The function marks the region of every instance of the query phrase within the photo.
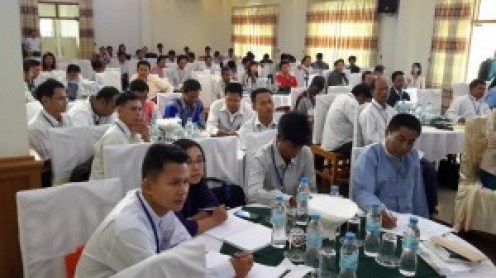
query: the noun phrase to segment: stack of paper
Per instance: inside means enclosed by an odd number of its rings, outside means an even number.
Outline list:
[[[285,273],[287,269],[283,267],[274,267],[263,265],[258,263],[254,263],[252,268],[248,274],[247,278],[275,277],[279,277]],[[229,259],[230,257],[226,255],[215,252],[208,252],[206,256],[207,267],[213,267],[216,265],[221,264]]]
[[[224,223],[205,232],[205,234],[223,241],[246,251],[254,252],[268,246],[271,242],[271,229],[266,227],[240,218],[233,215],[230,210],[228,218]]]
[[[417,216],[418,220],[418,226],[420,230],[420,240],[423,241],[428,240],[434,236],[441,236],[446,235],[454,231],[451,227],[445,226],[437,223],[428,219]],[[382,228],[383,232],[388,232],[400,236],[402,236],[406,228],[409,223],[409,221],[411,214],[404,214],[393,212],[389,212],[397,218],[397,223],[396,227],[392,229],[388,229]]]

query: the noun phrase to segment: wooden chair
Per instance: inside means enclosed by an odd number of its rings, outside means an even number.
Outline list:
[[[344,154],[323,150],[320,145],[312,145],[311,150],[314,156],[316,177],[317,177],[318,190],[319,192],[328,193],[331,185],[340,185],[340,193],[345,196],[347,195],[349,191],[348,187],[349,183],[350,169],[350,158],[343,155]]]

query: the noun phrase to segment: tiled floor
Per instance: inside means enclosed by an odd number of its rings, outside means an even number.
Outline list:
[[[440,186],[438,189],[438,214],[434,216],[434,219],[444,223],[448,225],[452,225],[454,218],[454,209],[455,203],[456,191],[452,189],[446,187]],[[468,232],[470,233],[460,233],[459,235],[470,243],[478,248],[496,264],[496,236],[491,236],[489,237],[480,233]]]

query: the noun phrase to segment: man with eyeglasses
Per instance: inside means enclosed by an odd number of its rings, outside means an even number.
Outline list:
[[[364,149],[353,165],[353,174],[351,182],[350,195],[352,200],[356,202],[362,210],[367,211],[375,204],[383,205],[382,222],[383,227],[390,228],[396,226],[396,218],[390,214],[388,210],[403,213],[410,213],[428,218],[429,214],[422,176],[420,161],[418,151],[413,148],[416,140],[421,135],[421,124],[417,118],[408,114],[398,114],[392,118],[387,127],[384,141],[376,143]]]
[[[41,159],[46,161],[51,159],[52,154],[48,131],[52,128],[56,128],[69,127],[73,126],[70,117],[64,113],[66,110],[68,101],[66,89],[62,83],[54,79],[48,79],[37,87],[34,94],[36,99],[42,104],[43,108],[36,117],[29,122],[28,129],[28,137],[30,147],[37,151]]]

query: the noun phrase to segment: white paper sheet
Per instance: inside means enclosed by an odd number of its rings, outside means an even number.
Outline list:
[[[271,229],[261,225],[255,224],[245,230],[238,232],[226,237],[224,241],[241,249],[246,251],[255,252],[271,244]]]
[[[233,209],[228,212],[228,217],[226,221],[221,225],[215,227],[206,231],[205,234],[209,235],[215,238],[221,239],[222,240],[227,237],[233,234],[247,229],[256,224],[246,220],[240,218],[233,215],[232,213]]]
[[[417,216],[418,220],[418,226],[420,230],[420,240],[423,241],[428,240],[434,236],[440,236],[448,234],[454,231],[451,227],[445,226],[437,223],[428,219]],[[393,212],[389,212],[397,218],[397,226],[392,229],[388,229],[382,228],[383,231],[395,234],[395,235],[402,236],[406,228],[409,223],[409,219],[412,214],[404,214]]]
[[[247,278],[257,278],[274,277],[278,277],[283,274],[286,270],[286,268],[278,266],[276,267],[268,266],[257,263],[254,263],[252,268],[248,274]],[[218,253],[219,252],[208,252],[206,256],[207,266],[211,266],[222,263],[225,261],[229,260],[230,256]]]

